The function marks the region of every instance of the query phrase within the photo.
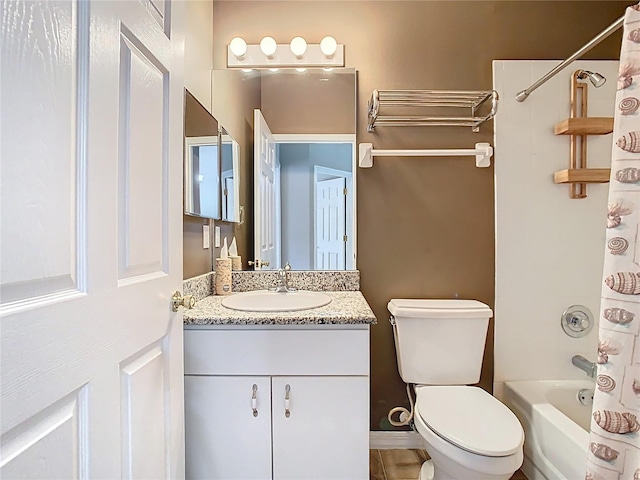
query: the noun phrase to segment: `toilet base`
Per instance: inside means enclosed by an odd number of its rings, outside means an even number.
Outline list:
[[[423,463],[420,471],[419,480],[433,480],[434,470],[433,460],[428,460]]]
[[[433,460],[428,460],[423,463],[420,471],[419,480],[472,480],[468,478],[460,478],[449,475],[448,473],[439,468],[435,467]],[[512,475],[508,475],[502,474],[496,475],[477,473],[476,478],[481,478],[484,480],[508,480]]]
[[[433,461],[434,460],[427,460],[422,466],[420,472],[419,480],[459,480],[450,476],[441,470],[438,471],[438,475],[436,479],[435,467]]]

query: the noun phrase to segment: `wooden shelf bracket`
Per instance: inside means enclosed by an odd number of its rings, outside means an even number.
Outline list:
[[[579,199],[587,197],[587,183],[605,183],[609,181],[610,169],[604,168],[591,169],[587,167],[587,135],[604,135],[613,132],[613,118],[607,117],[587,117],[587,108],[588,98],[587,93],[588,83],[578,81],[583,72],[582,70],[576,70],[571,77],[571,104],[570,117],[554,125],[554,135],[570,135],[570,157],[569,168],[554,173],[554,183],[565,183],[570,185],[570,198]]]

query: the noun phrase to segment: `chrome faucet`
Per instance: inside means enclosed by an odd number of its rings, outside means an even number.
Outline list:
[[[279,268],[277,272],[278,277],[277,279],[277,283],[275,288],[271,288],[270,290],[276,292],[293,292],[297,291],[297,288],[290,287],[288,283],[288,278],[287,273],[291,270],[291,266],[288,261],[283,268]]]
[[[574,355],[572,358],[572,364],[584,371],[590,378],[595,378],[597,374],[597,364],[590,361],[581,355]]]

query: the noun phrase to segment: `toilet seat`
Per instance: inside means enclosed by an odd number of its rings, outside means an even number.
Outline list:
[[[523,430],[516,416],[502,403],[479,387],[463,386],[417,386],[416,412],[427,426],[444,440],[460,448],[475,454],[490,457],[502,457],[511,455],[521,451],[524,440]]]

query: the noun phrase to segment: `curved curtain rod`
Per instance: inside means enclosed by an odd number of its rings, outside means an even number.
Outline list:
[[[617,20],[590,41],[581,48],[550,71],[544,76],[525,90],[520,91],[515,97],[517,101],[522,102],[536,89],[563,69],[579,57],[590,50],[617,30],[623,25],[624,15]]]

